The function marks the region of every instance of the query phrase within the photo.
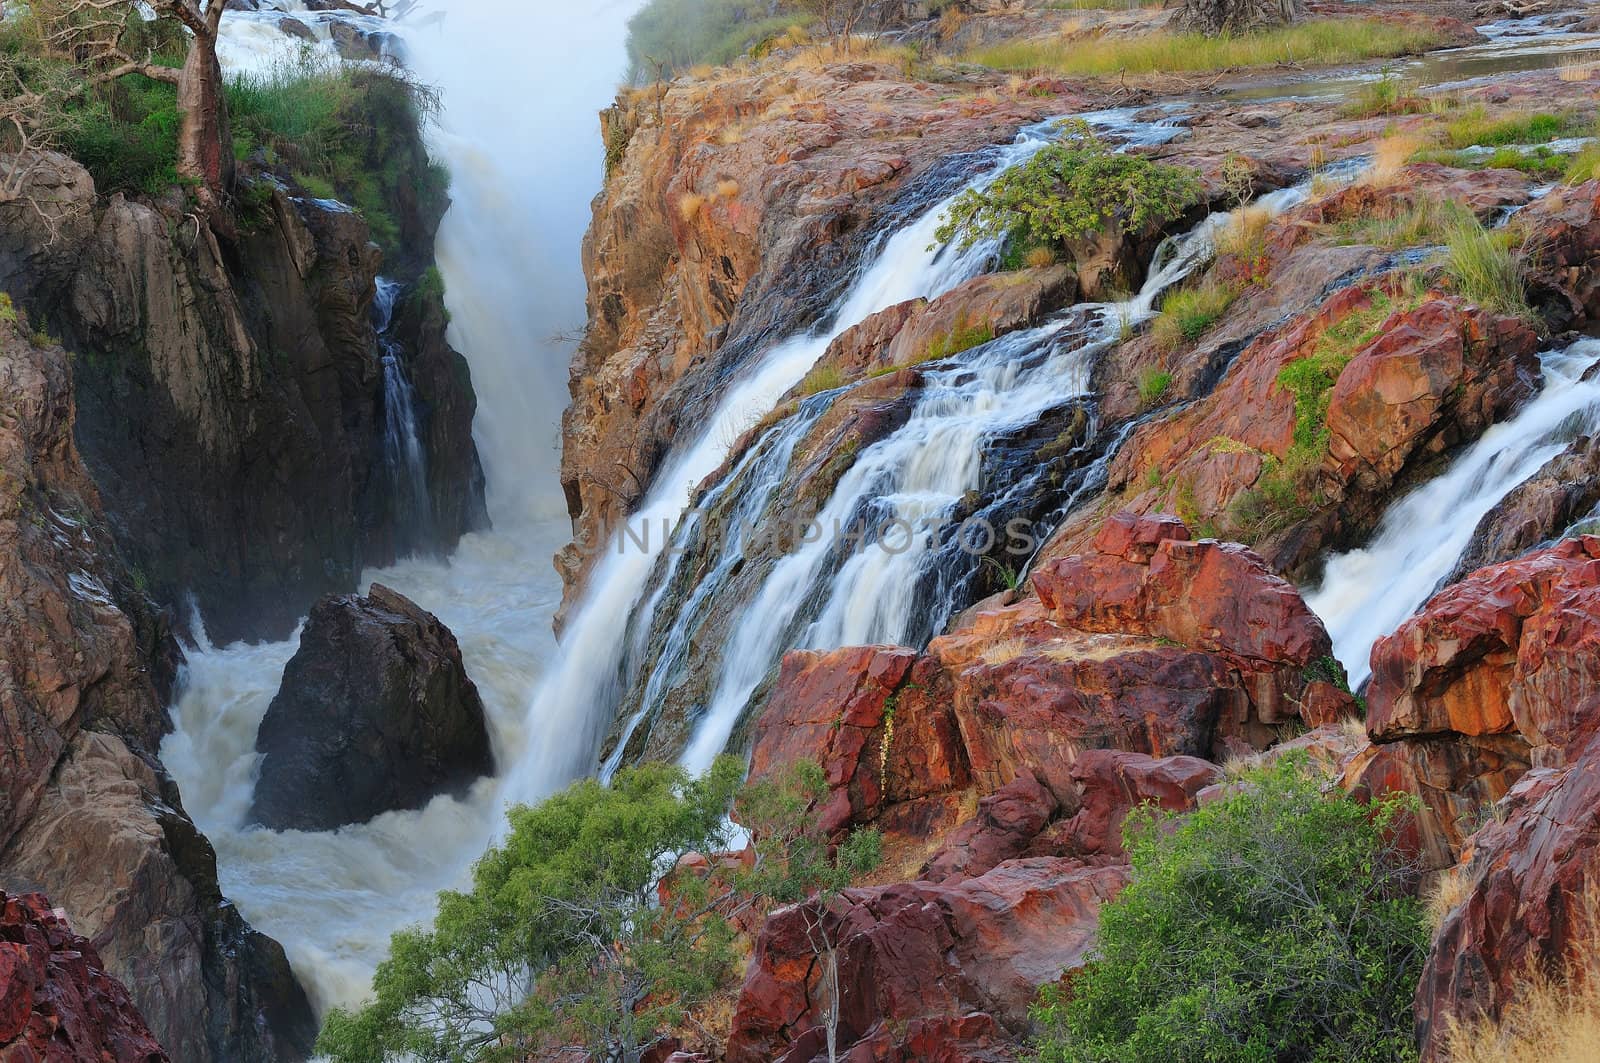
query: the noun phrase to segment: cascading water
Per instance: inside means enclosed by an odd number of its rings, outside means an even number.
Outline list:
[[[428,491],[426,462],[417,421],[416,399],[403,359],[401,346],[389,333],[401,287],[397,282],[379,276],[376,282],[373,317],[379,344],[384,382],[384,438],[385,460],[389,470],[396,502],[396,511],[409,532],[427,542],[432,521],[431,499]]]
[[[1428,600],[1465,554],[1480,519],[1578,437],[1600,431],[1600,378],[1584,379],[1586,372],[1600,360],[1600,341],[1584,340],[1564,350],[1543,356],[1544,389],[1511,419],[1493,427],[1458,457],[1444,473],[1392,505],[1368,546],[1329,559],[1319,588],[1306,593],[1309,606],[1324,620],[1353,686],[1370,679],[1370,651],[1378,639],[1394,631]]]
[[[1159,296],[1212,257],[1215,235],[1232,216],[1221,212],[1208,217],[1182,240],[1163,245],[1141,293],[1120,304],[1079,304],[1040,328],[1009,335],[960,355],[947,368],[928,371],[921,397],[905,426],[860,454],[814,522],[824,532],[779,561],[745,611],[723,656],[712,696],[681,759],[690,771],[702,771],[722,752],[753,696],[787,649],[799,646],[820,649],[875,643],[920,644],[939,631],[964,601],[952,589],[978,567],[982,553],[961,534],[941,536],[962,498],[982,488],[1003,506],[1007,488],[984,483],[984,455],[995,440],[1033,422],[1065,401],[1087,398],[1090,373],[1099,354],[1115,343],[1123,330],[1151,320]],[[1172,136],[1170,125],[1128,128],[1126,111],[1087,116],[1094,125],[1118,126],[1131,143]],[[1257,208],[1277,212],[1305,199],[1309,185],[1265,196]],[[1008,534],[1003,511],[997,523],[978,525],[983,535]],[[834,528],[858,530],[854,537],[827,534]],[[1091,486],[1097,466],[1077,486]]]
[[[406,593],[452,628],[485,704],[498,761],[504,769],[519,762],[527,745],[564,738],[529,713],[529,693],[557,652],[550,627],[562,590],[549,560],[570,535],[557,474],[559,424],[573,334],[586,319],[579,250],[591,200],[603,177],[603,148],[593,131],[593,115],[610,101],[624,69],[625,21],[642,0],[578,7],[504,0],[452,0],[443,19],[426,25],[384,23],[420,79],[439,88],[444,110],[433,136],[435,154],[450,163],[452,205],[438,233],[437,257],[451,314],[450,341],[470,362],[479,403],[474,435],[488,476],[493,531],[467,536],[448,563],[419,557],[365,576]],[[280,940],[318,1008],[362,1001],[394,929],[429,917],[440,889],[456,887],[501,826],[507,796],[500,780],[484,780],[462,799],[440,798],[419,812],[393,813],[331,833],[275,832],[244,826],[256,770],[255,735],[298,641],[214,648],[202,636],[189,656],[163,759],[178,781],[191,814],[216,847],[223,890],[255,927]],[[280,13],[231,11],[223,21],[224,55],[230,72],[270,70],[301,47],[277,30]],[[298,0],[280,0],[275,7],[320,24],[355,15],[342,12],[304,13]],[[540,107],[506,108],[506,100],[540,100]],[[550,166],[552,145],[560,145],[561,165]]]

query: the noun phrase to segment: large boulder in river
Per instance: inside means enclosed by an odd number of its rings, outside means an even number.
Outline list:
[[[374,583],[368,597],[328,596],[314,606],[282,685],[260,726],[256,748],[263,756],[252,812],[253,820],[273,829],[323,830],[366,821],[386,811],[420,808],[437,794],[462,791],[476,779],[493,772],[494,762],[481,699],[464,669],[456,638],[439,620],[393,590]]]

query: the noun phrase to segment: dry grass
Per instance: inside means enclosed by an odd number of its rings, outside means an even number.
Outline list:
[[[1047,268],[1055,265],[1057,261],[1057,255],[1053,248],[1046,246],[1036,246],[1027,252],[1023,260],[1026,267],[1034,269]]]
[[[1079,75],[1149,74],[1169,72],[1194,73],[1282,64],[1319,65],[1414,54],[1440,43],[1439,32],[1369,19],[1328,19],[1241,36],[1215,37],[1184,33],[1157,33],[1128,38],[1017,40],[978,50],[966,56],[969,61],[1001,70]]]
[[[1028,650],[1028,641],[1018,636],[999,641],[987,647],[980,656],[987,665],[994,666],[1002,665],[1023,655]]]
[[[1384,138],[1374,147],[1373,162],[1363,179],[1367,185],[1378,188],[1387,188],[1396,184],[1412,157],[1426,146],[1426,142],[1415,136],[1397,133]]]
[[[1588,940],[1578,940],[1565,970],[1556,977],[1535,965],[1521,978],[1518,997],[1506,1007],[1498,1020],[1485,1018],[1475,1022],[1451,1022],[1445,1057],[1453,1063],[1592,1063],[1600,1058],[1600,958],[1594,947],[1595,913],[1600,907],[1600,887],[1591,881],[1578,904],[1585,913],[1579,917],[1589,929]]]
[[[1600,62],[1579,59],[1574,57],[1562,60],[1557,69],[1558,77],[1562,82],[1576,83],[1589,81],[1600,66]]]
[[[731,199],[737,197],[741,189],[739,182],[731,179],[725,179],[717,183],[716,188],[716,194],[719,199]]]
[[[1471,884],[1464,868],[1458,865],[1440,872],[1426,896],[1426,911],[1429,925],[1435,934],[1450,913],[1464,901],[1471,892]]]
[[[686,222],[691,222],[702,212],[707,203],[706,197],[698,193],[689,192],[679,198],[677,206],[681,218]]]

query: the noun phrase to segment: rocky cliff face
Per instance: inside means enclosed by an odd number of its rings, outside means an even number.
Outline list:
[[[181,799],[153,756],[163,732],[177,651],[158,616],[119,559],[112,527],[73,440],[74,406],[70,356],[59,346],[38,346],[14,320],[0,323],[0,484],[0,739],[9,763],[0,796],[0,887],[13,892],[45,891],[99,950],[107,972],[125,984],[162,1045],[178,1060],[268,1060],[303,1058],[315,1031],[310,1009],[277,943],[252,931],[220,893],[212,849],[183,812]]]
[[[0,219],[17,251],[0,256],[0,283],[73,350],[81,406],[76,435],[102,489],[118,540],[143,585],[162,603],[183,609],[190,596],[216,642],[284,637],[319,595],[350,590],[361,567],[391,562],[401,549],[448,550],[464,532],[483,523],[482,478],[469,433],[475,402],[463,360],[445,344],[438,286],[422,284],[443,202],[399,204],[402,251],[387,264],[360,216],[336,204],[293,193],[264,172],[241,184],[238,240],[222,242],[174,202],[96,201],[88,176],[68,160],[52,157],[23,194],[52,203],[50,219],[19,201],[6,206]],[[372,319],[375,277],[382,270],[409,286],[393,332],[418,393],[433,520],[419,540],[384,469],[382,361]],[[414,128],[387,129],[391,167],[427,166]]]
[[[955,97],[935,85],[907,81],[898,69],[875,62],[734,73],[625,95],[602,117],[610,168],[584,248],[591,325],[571,371],[572,404],[565,418],[562,476],[577,543],[601,543],[647,488],[681,426],[693,426],[759,348],[821,321],[872,236],[893,213],[925,207],[932,192],[950,190],[950,181],[928,183],[913,201],[902,198],[916,178],[942,166],[953,180],[964,172],[959,154],[1007,140],[1022,123],[1077,109],[1080,99],[1045,93]],[[582,551],[571,547],[559,559],[571,600],[587,568]]]

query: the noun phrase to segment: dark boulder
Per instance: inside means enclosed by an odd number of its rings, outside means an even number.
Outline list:
[[[494,771],[494,762],[478,689],[466,675],[456,638],[439,620],[396,592],[375,583],[368,596],[328,596],[314,606],[281,686],[261,724],[255,748],[264,755],[252,810],[253,821],[274,829],[322,830],[366,821],[385,811],[420,808],[437,794],[462,791],[476,779]]]

